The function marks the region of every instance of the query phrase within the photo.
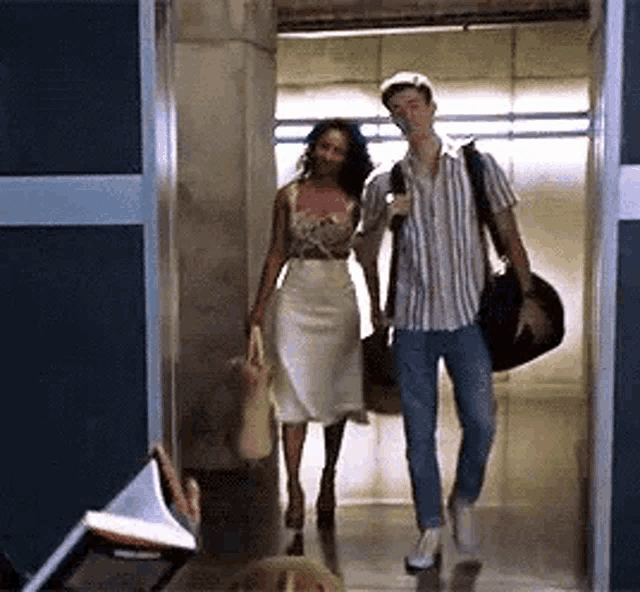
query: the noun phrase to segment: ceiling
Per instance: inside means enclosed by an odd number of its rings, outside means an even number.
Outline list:
[[[583,21],[589,18],[589,0],[274,0],[279,33],[311,31],[336,31],[350,29],[372,29],[429,26],[464,26],[558,21]]]

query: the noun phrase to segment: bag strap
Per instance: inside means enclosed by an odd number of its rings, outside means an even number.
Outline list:
[[[479,219],[482,231],[482,224],[486,225],[489,230],[496,251],[500,257],[504,257],[506,250],[503,244],[495,223],[495,219],[487,198],[486,189],[484,182],[484,165],[480,153],[475,146],[475,141],[472,141],[462,146],[466,166],[471,182]],[[482,236],[486,252],[486,243],[484,240],[484,231]]]
[[[385,313],[387,318],[391,318],[395,312],[396,285],[399,248],[401,229],[406,218],[406,216],[395,215],[391,221],[392,243],[392,248],[387,297],[385,305]],[[406,186],[400,162],[396,162],[393,166],[391,172],[391,190],[393,194],[402,194],[406,193]]]
[[[251,363],[254,361],[254,356],[258,356],[256,360],[257,365],[264,365],[265,361],[265,354],[264,345],[261,328],[257,325],[252,325],[251,330],[247,357],[247,361]]]
[[[475,141],[472,141],[467,144],[463,144],[462,148],[468,173],[469,173],[473,189],[474,198],[480,214],[483,218],[490,209],[486,195],[484,184],[484,172],[482,160],[478,151],[475,147]]]

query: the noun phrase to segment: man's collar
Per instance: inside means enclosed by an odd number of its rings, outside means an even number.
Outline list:
[[[453,158],[457,158],[460,157],[462,145],[469,141],[458,141],[445,134],[437,134],[441,144],[440,151],[441,156],[446,154]],[[404,158],[405,162],[409,162],[414,158],[410,147],[408,149]]]
[[[448,154],[453,158],[457,158],[459,154],[463,142],[457,141],[446,135],[442,135],[441,138],[442,145],[441,146],[441,154]]]

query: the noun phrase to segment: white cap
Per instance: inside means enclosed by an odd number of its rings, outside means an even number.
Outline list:
[[[416,87],[421,86],[426,86],[431,90],[432,96],[434,93],[433,85],[425,75],[415,72],[410,72],[402,71],[397,73],[387,79],[381,84],[380,89],[381,94],[384,94],[392,85],[408,84]]]

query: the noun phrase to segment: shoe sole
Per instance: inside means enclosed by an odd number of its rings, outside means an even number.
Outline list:
[[[434,560],[432,564],[428,566],[422,567],[418,567],[410,564],[407,557],[404,558],[405,564],[405,570],[408,575],[417,575],[425,571],[433,569],[439,569],[441,564],[442,555],[439,549],[434,555]]]
[[[449,505],[448,510],[452,528],[451,529],[452,533],[452,537],[457,550],[461,554],[468,555],[472,555],[477,553],[481,545],[480,541],[476,545],[472,547],[468,547],[460,544],[456,532],[456,524],[455,511],[451,505]]]

